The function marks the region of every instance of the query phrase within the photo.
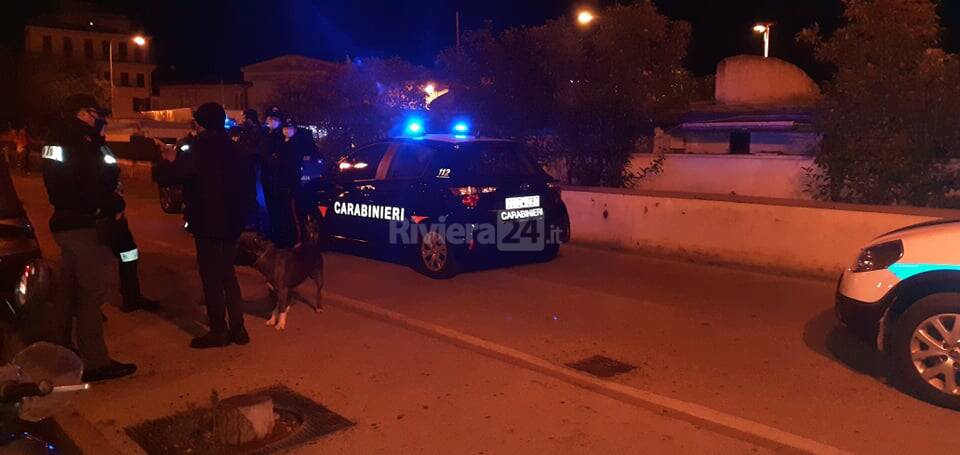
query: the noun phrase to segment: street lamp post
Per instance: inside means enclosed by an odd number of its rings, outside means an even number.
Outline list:
[[[770,33],[773,23],[762,23],[760,24],[756,24],[753,29],[755,32],[763,35],[764,45],[764,58],[769,58],[770,38]]]
[[[111,111],[115,110],[115,87],[114,74],[113,53],[114,41],[112,38],[109,42],[109,50],[108,54],[109,66],[110,88],[110,103]],[[142,35],[137,35],[131,38],[132,42],[139,47],[143,47],[146,43],[146,39]]]

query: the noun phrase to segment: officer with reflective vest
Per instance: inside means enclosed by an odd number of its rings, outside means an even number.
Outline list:
[[[51,316],[55,331],[55,340],[69,347],[72,343],[73,325],[75,319],[77,347],[84,364],[83,380],[87,382],[119,378],[135,373],[136,365],[116,362],[109,356],[104,338],[101,306],[107,299],[110,280],[103,279],[112,269],[118,226],[123,218],[125,203],[118,191],[118,173],[116,160],[100,135],[110,111],[102,107],[90,95],[73,95],[64,101],[64,116],[57,142],[42,149],[44,181],[54,211],[49,224],[55,240],[62,252],[62,262],[59,276],[57,310]]]

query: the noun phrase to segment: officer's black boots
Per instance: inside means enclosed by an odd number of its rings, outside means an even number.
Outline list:
[[[85,371],[82,376],[82,382],[94,382],[122,378],[133,374],[138,370],[135,364],[126,364],[114,361],[109,365],[91,370]]]
[[[224,347],[229,346],[232,342],[231,336],[229,332],[217,332],[211,331],[205,335],[193,339],[190,344],[190,347],[196,349],[206,349]]]
[[[142,310],[149,311],[156,311],[159,307],[158,302],[144,297],[141,293],[138,271],[138,260],[127,262],[120,261],[119,269],[121,293],[123,301],[120,310],[126,313]]]

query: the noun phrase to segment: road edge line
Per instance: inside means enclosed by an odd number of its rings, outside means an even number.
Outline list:
[[[392,310],[337,294],[325,292],[325,303],[369,317],[397,325],[428,336],[452,343],[487,356],[546,375],[617,400],[642,407],[657,413],[708,427],[716,432],[771,448],[799,453],[834,454],[848,454],[853,453],[832,446],[747,419],[739,417],[696,404],[668,397],[622,384],[603,380],[564,366],[559,365],[521,351],[435,324],[409,317]]]

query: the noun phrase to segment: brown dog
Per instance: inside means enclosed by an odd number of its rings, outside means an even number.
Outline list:
[[[321,248],[313,243],[299,244],[290,249],[277,249],[270,241],[248,231],[241,236],[239,243],[238,265],[250,266],[259,271],[267,280],[274,307],[271,318],[265,324],[269,326],[273,326],[278,330],[285,329],[290,302],[294,289],[309,278],[315,283],[317,291],[316,301],[311,303],[306,299],[302,299],[317,312],[323,311],[322,302],[323,274],[324,262]]]

